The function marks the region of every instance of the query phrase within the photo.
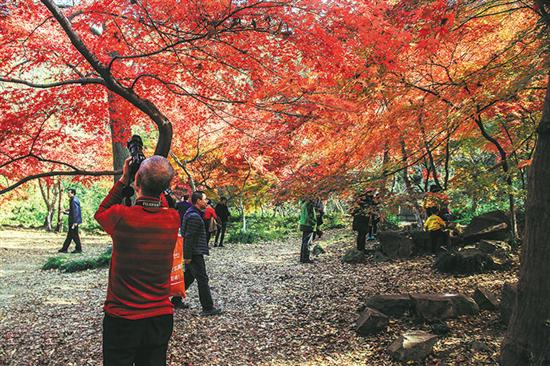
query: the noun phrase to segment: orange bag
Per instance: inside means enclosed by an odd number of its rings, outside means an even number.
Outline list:
[[[183,238],[178,235],[176,243],[173,254],[173,260],[171,273],[170,278],[170,296],[174,296],[185,297],[185,287],[183,267]]]

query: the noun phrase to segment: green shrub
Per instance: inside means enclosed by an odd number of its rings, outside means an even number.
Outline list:
[[[63,272],[71,273],[91,269],[108,267],[111,257],[112,252],[112,248],[109,248],[103,253],[99,256],[95,258],[81,258],[72,260],[68,260],[66,257],[62,256],[53,257],[49,258],[42,268],[44,270],[54,269],[58,269]]]
[[[59,269],[66,261],[66,258],[62,256],[57,256],[55,257],[50,257],[43,266],[42,269],[43,270]]]

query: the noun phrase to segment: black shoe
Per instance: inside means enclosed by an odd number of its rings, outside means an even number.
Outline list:
[[[173,303],[172,303],[175,309],[187,309],[191,306],[189,304],[182,302],[175,302]]]
[[[213,309],[205,310],[201,311],[200,315],[203,316],[209,316],[218,315],[222,313],[222,310],[218,308],[211,308]]]
[[[75,254],[82,253],[82,250],[78,250],[76,249],[72,251],[71,254]]]
[[[58,252],[61,253],[67,253],[67,250],[61,249],[59,249]]]
[[[310,259],[306,259],[308,260],[301,261],[301,263],[314,263],[314,261]]]
[[[224,245],[223,244],[219,244],[219,247],[224,247]]]
[[[219,245],[216,243],[214,243],[213,246],[216,247]]]

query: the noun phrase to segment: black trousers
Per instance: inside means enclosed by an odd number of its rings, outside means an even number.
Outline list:
[[[190,263],[185,265],[184,278],[186,291],[196,279],[198,285],[199,299],[203,310],[211,310],[213,307],[213,301],[209,285],[209,279],[207,274],[203,255],[193,255]],[[171,301],[174,303],[182,303],[182,297],[173,297]]]
[[[81,250],[81,243],[78,230],[78,224],[73,230],[70,224],[69,229],[65,240],[63,245],[62,250],[66,251],[69,247],[72,241],[74,240],[76,246],[75,250]]]
[[[214,245],[217,246],[215,245],[223,246],[223,243],[226,230],[227,226],[227,222],[222,221],[221,224],[221,226],[216,233]]]
[[[301,248],[300,257],[300,262],[304,263],[305,262],[309,262],[310,260],[310,251],[309,246],[311,242],[313,239],[313,231],[312,229],[310,230],[305,230],[303,231]]]
[[[143,319],[135,320],[129,320],[115,317],[105,314],[103,322],[103,366],[166,366],[166,356],[168,345],[173,329],[173,315],[166,315]]]
[[[357,246],[357,250],[362,251],[364,251],[366,247],[366,238],[369,231],[361,230],[359,230],[357,234],[357,242],[356,240]]]

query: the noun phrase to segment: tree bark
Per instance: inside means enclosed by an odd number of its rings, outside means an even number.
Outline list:
[[[62,187],[62,181],[60,178],[57,183],[58,187],[58,191],[59,193],[58,197],[57,222],[55,230],[57,233],[62,232],[63,225],[62,222],[62,209],[61,211],[62,203],[62,198],[63,194]]]
[[[538,137],[537,144],[529,173],[528,186],[528,194],[526,206],[526,229],[522,248],[517,300],[501,350],[500,365],[507,366],[550,365],[550,246],[549,242],[550,234],[550,77],[549,77],[543,111],[542,119],[538,128]]]
[[[111,133],[113,160],[113,170],[116,172],[114,176],[114,182],[118,181],[122,175],[122,170],[125,161],[129,154],[126,143],[130,136],[127,126],[126,121],[122,120],[117,112],[118,110],[118,103],[120,103],[120,97],[108,90],[109,116],[109,122]]]

